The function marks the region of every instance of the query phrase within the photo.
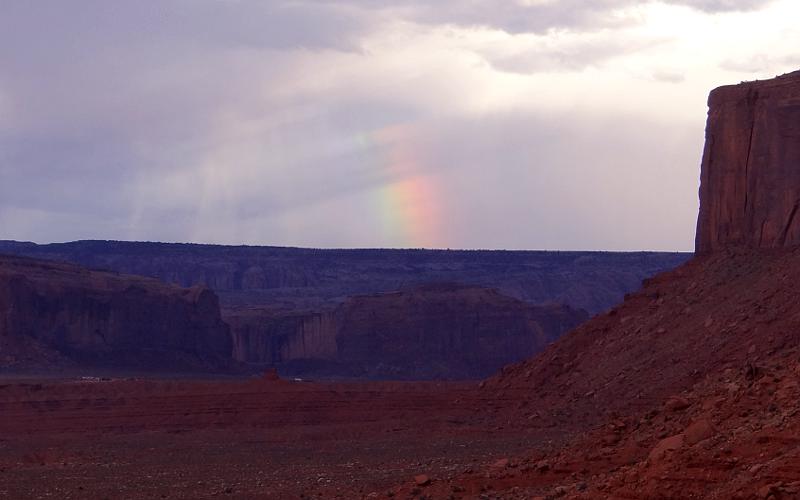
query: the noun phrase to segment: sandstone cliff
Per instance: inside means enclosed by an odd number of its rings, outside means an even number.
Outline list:
[[[800,113],[800,70],[771,80],[751,82],[717,88],[710,95],[705,148],[701,169],[700,210],[697,227],[696,252],[710,252],[734,245],[766,248],[792,246],[800,243]]]
[[[292,248],[94,241],[41,245],[0,240],[0,252],[72,262],[89,267],[152,277],[183,286],[205,285],[213,289],[226,306],[265,305],[299,310],[332,308],[349,296],[391,291],[418,284],[444,282],[456,282],[495,288],[507,295],[532,303],[559,302],[594,314],[607,309],[622,300],[624,295],[639,288],[642,280],[681,264],[690,257],[688,253],[496,251],[416,250],[412,249],[334,250]]]
[[[16,257],[1,256],[0,264],[0,365],[7,367],[28,362],[41,363],[42,359],[29,359],[32,348],[82,362],[119,365],[124,364],[135,365],[140,368],[163,368],[221,362],[231,356],[231,340],[228,326],[221,320],[218,301],[213,292],[203,286],[186,289],[161,283],[153,279],[87,270],[78,266]]]
[[[508,363],[518,361],[539,351],[562,334],[589,318],[586,313],[562,305],[533,306],[490,289],[480,287],[438,284],[422,286],[391,293],[352,297],[332,311],[302,314],[272,311],[263,308],[234,310],[226,313],[234,338],[234,356],[240,361],[278,365],[286,373],[388,378],[474,378],[488,375]]]

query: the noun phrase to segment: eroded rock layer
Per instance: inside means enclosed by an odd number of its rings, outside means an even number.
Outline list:
[[[701,172],[700,205],[696,239],[696,252],[711,252],[735,245],[767,248],[800,245],[800,130],[800,70],[771,80],[750,82],[715,89],[710,95],[705,147]]]
[[[164,284],[153,279],[87,270],[76,265],[35,260],[26,258],[2,256],[0,260],[0,352],[3,367],[29,363],[43,363],[42,352],[84,362],[95,362],[103,364],[133,364],[138,367],[172,368],[173,364],[215,362],[231,357],[231,340],[228,326],[221,320],[217,296],[205,287],[182,288]]]
[[[235,358],[243,362],[275,364],[283,367],[282,371],[347,376],[393,378],[466,378],[486,376],[508,363],[518,361],[539,351],[562,334],[589,318],[587,313],[562,305],[534,306],[487,288],[447,284],[438,284],[411,288],[396,292],[352,297],[333,310],[326,312],[288,313],[261,308],[226,311],[226,319],[232,325]]]

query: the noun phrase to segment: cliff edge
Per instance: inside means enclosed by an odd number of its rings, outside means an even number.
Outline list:
[[[733,246],[764,248],[788,247],[800,244],[800,114],[800,70],[773,79],[720,87],[710,93],[705,146],[701,169],[700,206],[696,237],[696,253],[707,253]]]
[[[20,257],[0,256],[0,368],[36,366],[42,364],[40,353],[45,351],[57,357],[82,363],[143,368],[170,369],[190,367],[205,368],[228,361],[232,349],[229,327],[221,320],[217,296],[205,287],[182,288],[161,283],[153,279],[88,270],[72,264],[43,261]]]

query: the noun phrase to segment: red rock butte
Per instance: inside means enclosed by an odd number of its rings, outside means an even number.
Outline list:
[[[733,246],[764,248],[786,247],[800,244],[800,110],[800,70],[770,80],[750,82],[716,88],[710,95],[705,148],[702,161],[700,195],[700,207],[696,238],[696,253],[705,253]]]

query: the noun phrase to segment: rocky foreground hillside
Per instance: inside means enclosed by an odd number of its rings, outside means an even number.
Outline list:
[[[430,478],[425,486],[408,483],[391,492],[394,498],[405,498],[414,488],[430,498],[472,498],[490,490],[495,498],[667,499],[785,499],[800,497],[800,307],[800,290],[790,284],[800,281],[800,248],[771,250],[729,250],[697,258],[676,270],[658,276],[616,308],[581,325],[530,360],[509,367],[483,384],[483,390],[498,399],[492,411],[506,429],[515,428],[522,434],[554,430],[548,441],[522,455],[512,455],[468,472]]]
[[[41,261],[27,258],[2,256],[0,260],[0,366],[4,369],[39,367],[46,368],[77,363],[118,367],[154,368],[171,370],[177,368],[206,369],[228,363],[231,347],[229,327],[222,321],[218,301],[214,293],[205,287],[181,288],[147,278],[92,271],[70,264]]]
[[[534,306],[483,287],[441,284],[415,287],[391,293],[351,297],[332,311],[304,313],[277,311],[267,308],[243,308],[226,311],[226,320],[231,324],[234,341],[234,357],[241,362],[277,365],[281,372],[308,375],[332,375],[368,378],[425,379],[479,378],[489,375],[507,364],[521,360],[539,351],[562,334],[589,318],[587,313],[562,305]]]
[[[639,288],[642,280],[685,262],[692,255],[687,253],[611,252],[469,251],[433,250],[325,250],[292,248],[94,241],[41,245],[0,240],[0,252],[76,263],[87,267],[153,277],[182,286],[206,285],[214,290],[225,306],[268,305],[282,309],[317,310],[337,305],[350,296],[394,291],[417,284],[434,283],[462,283],[498,289],[502,293],[533,304],[557,302],[594,314],[605,310],[622,300],[624,295]]]

